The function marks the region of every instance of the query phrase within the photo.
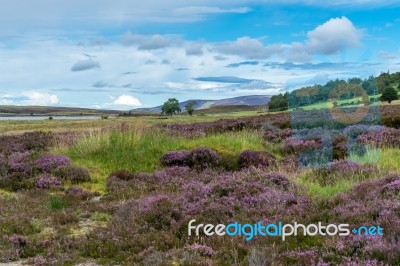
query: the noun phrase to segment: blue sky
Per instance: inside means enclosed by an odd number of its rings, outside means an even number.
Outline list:
[[[0,0],[0,105],[45,105],[116,109],[128,109],[161,105],[168,97],[175,97],[182,101],[189,99],[216,99],[246,95],[270,95],[306,85],[325,82],[333,78],[364,77],[378,74],[383,71],[400,72],[400,1],[355,0],[351,2],[339,0],[328,1],[298,0],[268,1],[223,0],[219,1],[197,0],[162,1],[152,0],[142,1],[100,0],[72,1],[34,0]]]

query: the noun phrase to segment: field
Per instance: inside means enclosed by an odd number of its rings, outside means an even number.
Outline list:
[[[288,112],[273,114],[249,110],[216,115],[200,114],[191,117],[184,115],[168,117],[133,117],[83,121],[0,121],[0,231],[0,263],[21,262],[36,265],[74,265],[80,263],[95,265],[364,265],[400,265],[400,118],[398,105],[380,106],[379,116],[367,116],[356,124],[342,124],[326,119],[329,110],[299,111],[301,120],[293,120],[293,114]],[[188,222],[196,218],[196,223],[227,224],[232,222],[251,223],[294,223],[347,223],[351,227],[379,225],[384,228],[384,236],[375,237],[362,235],[336,236],[290,236],[284,242],[278,237],[255,236],[250,242],[243,236],[188,236]],[[328,145],[323,141],[327,136],[333,141]]]

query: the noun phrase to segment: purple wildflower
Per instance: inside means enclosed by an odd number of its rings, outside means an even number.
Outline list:
[[[67,166],[71,163],[69,158],[65,156],[61,155],[44,155],[37,159],[35,163],[37,168],[45,172],[50,172],[55,169],[61,166]]]

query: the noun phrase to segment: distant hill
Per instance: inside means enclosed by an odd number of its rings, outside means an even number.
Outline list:
[[[90,109],[84,108],[62,107],[35,106],[0,106],[0,116],[23,116],[27,115],[40,116],[58,116],[63,115],[67,116],[80,115],[97,115],[108,114],[108,115],[121,113],[119,111],[107,110]]]
[[[252,95],[250,96],[243,96],[231,98],[222,99],[218,100],[207,100],[197,99],[180,102],[180,107],[183,111],[186,104],[191,101],[195,101],[196,103],[195,110],[211,109],[221,109],[217,107],[229,106],[233,108],[237,106],[242,106],[241,109],[245,106],[252,107],[256,106],[265,105],[269,102],[271,96],[261,95]],[[160,113],[162,106],[157,106],[150,108],[140,108],[132,110],[132,112],[145,113]]]

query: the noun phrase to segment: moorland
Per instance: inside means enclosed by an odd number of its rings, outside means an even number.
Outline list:
[[[80,263],[114,265],[292,265],[398,265],[400,261],[399,217],[400,177],[400,105],[376,106],[380,116],[369,116],[355,124],[338,123],[327,118],[330,109],[312,110],[299,110],[302,120],[293,120],[292,112],[262,113],[252,111],[215,115],[198,114],[157,117],[124,117],[112,119],[83,121],[3,121],[0,125],[0,231],[0,262],[17,262],[35,265],[74,265]],[[340,237],[304,236],[290,237],[285,241],[271,237],[256,237],[249,242],[242,237],[188,237],[187,224],[190,219],[215,224],[237,221],[245,223],[262,222],[347,223],[353,226],[380,224],[386,232],[383,237],[356,236]],[[302,157],[307,150],[320,150],[319,156]],[[332,145],[326,146],[323,141],[324,134],[332,137]],[[307,163],[328,163],[328,167],[308,167]],[[328,162],[318,162],[318,158],[327,158],[329,154],[333,159]],[[359,108],[371,109],[371,105]]]

